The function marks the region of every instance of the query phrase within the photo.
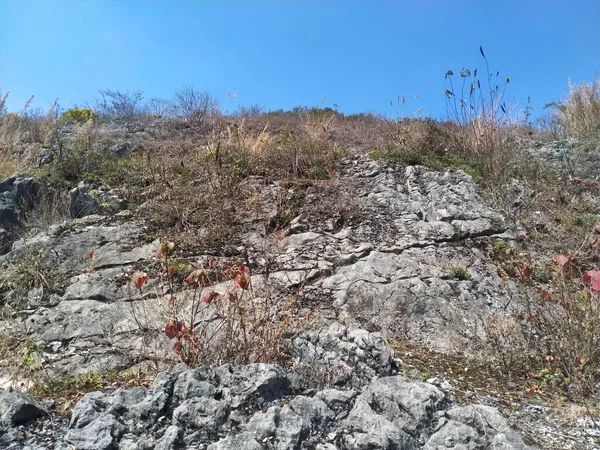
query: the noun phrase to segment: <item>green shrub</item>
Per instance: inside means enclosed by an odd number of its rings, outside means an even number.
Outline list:
[[[82,122],[86,122],[90,120],[95,121],[97,120],[97,115],[92,109],[88,108],[71,108],[63,113],[60,117],[59,122],[63,124],[69,121]]]
[[[471,275],[466,267],[461,265],[458,265],[451,267],[450,271],[453,277],[454,278],[462,281],[471,279]]]
[[[394,148],[380,148],[371,150],[369,154],[371,158],[393,165],[420,165],[424,162],[422,156],[409,150]]]

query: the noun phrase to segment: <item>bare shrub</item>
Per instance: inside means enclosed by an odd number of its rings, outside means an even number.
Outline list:
[[[164,328],[164,333],[171,343],[174,353],[184,362],[192,367],[202,364],[209,364],[270,362],[283,363],[289,358],[288,346],[290,338],[298,332],[299,321],[293,316],[295,309],[293,302],[274,299],[267,277],[261,277],[259,290],[252,285],[259,280],[255,277],[251,278],[249,268],[243,265],[223,265],[212,258],[199,267],[183,266],[174,259],[174,243],[162,243],[155,256],[161,261],[161,294],[167,297],[163,312],[167,318]],[[137,289],[141,289],[148,279],[147,273],[136,271],[131,279]]]
[[[330,177],[336,160],[333,143],[330,139],[330,131],[335,119],[334,114],[316,114],[311,110],[298,112],[300,124],[298,128],[284,127],[279,130],[275,145],[265,147],[261,156],[262,164],[272,173],[281,176],[290,176],[317,179],[326,179]]]
[[[152,97],[154,98],[149,99],[145,107],[146,110],[151,116],[159,118],[167,118],[171,116],[173,112],[173,105],[171,101],[156,97]]]
[[[581,220],[574,220],[574,228],[570,229],[569,235],[575,235],[582,241],[576,242],[564,240],[554,248],[576,247],[576,252],[563,251],[555,254],[549,259],[539,257],[539,242],[528,244],[526,238],[516,247],[505,248],[503,241],[495,246],[499,257],[499,273],[504,279],[513,278],[519,282],[518,292],[514,291],[510,311],[498,311],[484,327],[487,340],[488,356],[493,355],[500,361],[504,372],[524,374],[526,379],[526,388],[529,392],[544,393],[559,393],[575,399],[597,394],[600,374],[600,273],[596,264],[596,249],[600,241],[600,222],[592,226],[577,225]],[[555,244],[556,234],[550,237]]]
[[[185,86],[175,94],[173,103],[175,112],[178,117],[182,117],[195,124],[201,124],[207,119],[218,112],[218,101],[207,92],[201,92],[190,86]]]
[[[141,103],[143,99],[143,92],[138,90],[132,91],[118,91],[108,89],[99,91],[100,98],[96,99],[96,109],[103,118],[122,120],[129,123],[141,114]]]
[[[58,180],[77,181],[86,173],[93,171],[99,165],[102,155],[98,146],[99,136],[98,126],[95,120],[91,119],[76,128],[73,137],[68,141],[63,143],[59,157],[50,168],[45,170],[54,170],[58,176]]]
[[[254,104],[246,107],[241,105],[234,114],[234,116],[243,117],[257,117],[265,114],[265,109],[262,105]]]
[[[69,208],[69,199],[67,194],[58,190],[54,191],[49,191],[42,193],[36,201],[34,208],[26,214],[23,227],[24,237],[32,236],[41,231],[46,231],[53,225],[62,223],[70,219]]]
[[[4,145],[0,145],[0,179],[3,179],[14,174],[15,173],[25,169],[26,166],[23,161],[14,155],[12,151],[12,147]]]
[[[564,125],[561,120],[560,113],[560,105],[553,103],[544,106],[546,113],[537,119],[535,125],[538,129],[549,135],[554,140],[558,140],[564,138],[566,135],[566,130]]]

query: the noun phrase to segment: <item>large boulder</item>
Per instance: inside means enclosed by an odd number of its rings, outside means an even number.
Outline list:
[[[45,186],[33,178],[26,178],[16,175],[0,181],[0,254],[4,253],[10,249],[10,243],[18,236],[16,232],[21,225],[25,214],[33,209],[42,194],[47,190]]]

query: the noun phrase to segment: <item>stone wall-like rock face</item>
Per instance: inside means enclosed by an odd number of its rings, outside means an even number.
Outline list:
[[[343,168],[345,180],[361,210],[355,220],[345,223],[333,217],[292,221],[286,237],[273,251],[269,269],[265,265],[261,240],[244,235],[245,249],[256,286],[264,282],[261,274],[269,270],[269,281],[274,292],[296,292],[314,311],[314,322],[327,326],[332,322],[382,332],[385,337],[403,338],[447,352],[470,346],[476,348],[480,324],[493,314],[504,313],[512,294],[488,256],[491,238],[515,239],[516,233],[502,217],[485,205],[470,177],[460,172],[435,173],[418,167],[386,168],[364,158],[347,160]],[[43,285],[17,300],[24,312],[5,324],[10,330],[28,329],[30,338],[42,349],[47,371],[55,375],[77,374],[101,369],[124,369],[142,357],[145,349],[152,348],[162,357],[169,355],[168,344],[161,338],[141,336],[139,329],[151,330],[160,337],[164,322],[154,279],[144,288],[141,295],[131,286],[130,277],[134,270],[154,265],[153,255],[159,243],[142,244],[143,224],[132,222],[119,223],[108,217],[87,216],[66,227],[56,227],[25,240],[15,242],[11,252],[0,259],[0,264],[8,265],[27,261],[28,253],[34,251],[43,256],[41,263],[51,275],[62,279],[62,287],[51,292]],[[466,266],[469,279],[455,279],[451,270],[454,265]],[[307,203],[323,201],[323,193],[308,188],[306,196]],[[310,342],[305,342],[303,351],[310,352]]]
[[[85,450],[136,449],[302,449],[434,449],[457,448],[479,449],[496,448],[520,450],[529,448],[496,410],[483,405],[453,406],[444,393],[431,384],[407,380],[397,375],[379,376],[389,370],[390,361],[382,357],[371,368],[371,379],[360,378],[368,364],[368,357],[355,357],[348,360],[348,378],[335,387],[316,391],[300,389],[297,375],[288,373],[278,366],[266,364],[189,368],[184,365],[177,366],[170,372],[160,373],[150,388],[117,389],[111,392],[88,393],[74,408],[70,422],[29,422],[48,413],[47,408],[16,393],[0,393],[1,445],[8,449],[56,449],[75,448]],[[348,336],[361,336],[363,342],[376,343],[378,338],[363,330],[346,330]],[[377,344],[363,346],[363,354],[378,354],[383,349]],[[335,330],[331,336],[320,340],[336,341]]]

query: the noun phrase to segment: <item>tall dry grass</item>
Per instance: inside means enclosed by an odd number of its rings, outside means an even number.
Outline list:
[[[576,84],[569,82],[569,94],[559,107],[561,120],[565,125],[568,135],[583,140],[600,140],[600,78],[593,82]]]

